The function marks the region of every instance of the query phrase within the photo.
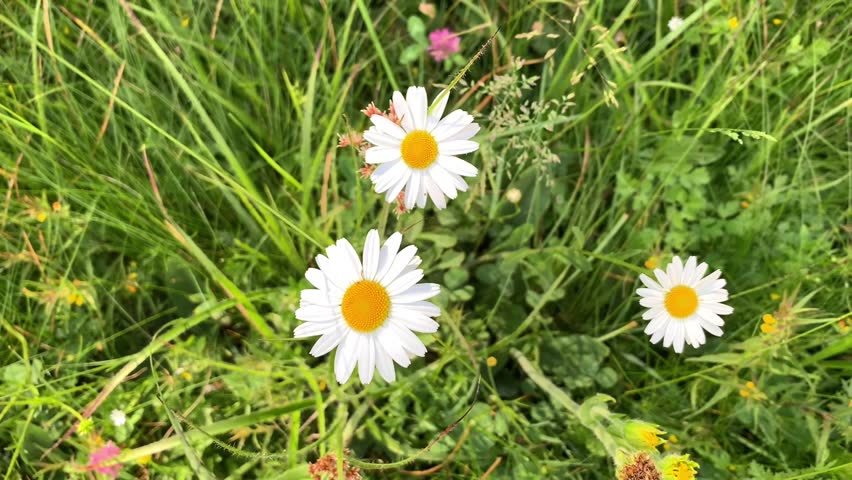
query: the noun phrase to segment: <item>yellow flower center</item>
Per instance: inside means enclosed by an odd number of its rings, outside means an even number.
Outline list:
[[[432,135],[428,132],[424,130],[415,130],[407,134],[403,140],[401,146],[401,155],[404,162],[413,169],[425,169],[437,159],[438,153],[438,144]]]
[[[388,319],[391,304],[389,295],[384,287],[377,282],[370,280],[361,280],[351,285],[344,294],[341,304],[341,308],[344,319],[353,330],[366,333],[374,330],[382,325]]]
[[[671,289],[665,298],[665,305],[666,309],[671,316],[677,318],[686,318],[695,313],[698,307],[699,302],[697,293],[693,288],[683,285],[678,285]]]

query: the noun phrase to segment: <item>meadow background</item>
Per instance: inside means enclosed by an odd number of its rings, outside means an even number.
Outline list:
[[[122,449],[120,478],[310,478],[307,464],[330,452],[360,462],[364,478],[615,479],[612,448],[625,418],[658,423],[669,442],[659,452],[691,454],[703,479],[839,479],[852,477],[852,335],[850,331],[850,138],[850,6],[845,1],[562,1],[462,0],[421,7],[417,1],[88,1],[6,0],[0,7],[0,470],[4,478],[95,478],[85,468],[89,454],[110,440]],[[308,356],[312,342],[292,340],[295,308],[312,258],[336,238],[347,237],[359,248],[370,228],[405,232],[405,242],[418,245],[428,280],[443,285],[439,333],[421,336],[430,352],[398,374],[398,382],[337,385],[328,359]],[[421,84],[436,95],[496,30],[496,36],[451,95],[450,105],[473,112],[481,126],[479,151],[467,157],[481,172],[443,212],[431,206],[398,216],[360,175],[363,159],[354,148],[338,148],[338,135],[368,127],[360,110],[372,101],[384,109],[393,90]],[[638,274],[677,255],[695,255],[724,272],[735,313],[726,318],[725,335],[680,355],[649,343],[635,292]],[[446,27],[461,34],[461,52],[441,64],[427,54],[428,32]],[[115,408],[126,412],[127,424],[116,428],[109,418]],[[666,25],[676,14],[686,22],[674,33]],[[383,470],[376,463],[404,462]]]

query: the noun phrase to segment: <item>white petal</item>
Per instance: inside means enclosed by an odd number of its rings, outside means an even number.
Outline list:
[[[375,229],[370,229],[366,238],[363,250],[363,278],[371,280],[375,278],[378,267],[380,256],[380,243],[378,231]]]
[[[408,367],[410,364],[410,360],[396,334],[396,327],[392,326],[390,322],[386,322],[384,326],[378,331],[377,337],[381,346],[396,363],[403,367]]]
[[[437,306],[427,301],[421,301],[417,302],[409,303],[395,307],[400,309],[400,311],[413,311],[432,317],[436,317],[440,315],[440,308]]]
[[[664,306],[659,306],[651,308],[642,314],[642,318],[645,320],[649,320],[665,314],[666,318],[668,316]]]
[[[388,203],[392,203],[395,202],[400,192],[404,189],[413,173],[413,171],[406,167],[400,179],[397,180],[387,191],[385,198]],[[405,165],[401,161],[400,164]],[[377,189],[377,193],[380,193]]]
[[[455,110],[448,115],[443,119],[439,123],[431,132],[436,141],[440,142],[454,138],[463,130],[471,125],[473,121],[473,117],[462,110]]]
[[[707,287],[711,285],[717,280],[718,280],[721,275],[721,270],[716,270],[707,276],[697,282],[693,288],[697,291],[704,291]]]
[[[701,303],[719,303],[724,302],[728,300],[728,293],[711,293],[709,294],[700,295],[699,299]]]
[[[387,239],[381,249],[377,270],[374,279],[380,281],[390,268],[397,254],[402,238],[402,234],[398,232],[395,232]]]
[[[640,305],[649,308],[660,307],[664,305],[663,297],[644,297],[640,299]]]
[[[463,176],[476,176],[478,172],[477,168],[468,162],[459,158],[454,156],[442,154],[438,156],[437,162],[441,167],[445,168],[448,172]]]
[[[294,329],[294,338],[303,338],[329,334],[337,329],[339,323],[335,321],[331,321],[327,322],[306,322],[299,325]]]
[[[433,333],[437,331],[439,327],[439,324],[429,317],[425,315],[414,312],[408,311],[398,308],[394,308],[392,315],[393,319],[401,325],[413,331],[423,333]]]
[[[327,280],[320,270],[315,268],[309,268],[306,272],[305,276],[308,281],[314,286],[319,289],[327,289]]]
[[[447,141],[464,140],[468,140],[473,137],[478,133],[480,129],[479,125],[475,123],[470,123],[472,124],[467,125],[456,132],[456,133],[445,139]]]
[[[652,334],[660,329],[665,327],[669,320],[669,316],[664,314],[655,317],[647,324],[644,330],[645,334]]]
[[[656,330],[651,337],[650,340],[653,345],[657,343],[666,336],[669,329],[669,325],[672,320],[667,318],[667,322]]]
[[[380,132],[400,141],[400,142],[405,138],[407,134],[405,130],[395,123],[381,115],[376,114],[370,117],[371,121]]]
[[[395,381],[395,370],[392,359],[390,356],[379,343],[378,339],[376,339],[376,366],[381,376],[386,382],[391,383]]]
[[[706,337],[700,323],[699,319],[695,318],[695,319],[688,322],[687,328],[692,341],[690,343],[696,348],[706,343]]]
[[[366,130],[363,134],[364,139],[376,146],[387,147],[399,149],[401,145],[401,140],[390,135],[385,134],[376,127],[373,126]]]
[[[440,289],[439,285],[431,283],[424,283],[415,285],[402,293],[391,297],[392,303],[410,303],[425,300],[434,297],[440,293]]]
[[[720,327],[709,322],[702,317],[699,317],[698,320],[702,328],[713,335],[719,337],[723,336],[723,332]]]
[[[693,288],[696,283],[702,279],[708,268],[708,264],[703,262],[698,265],[694,274],[693,283]]]
[[[393,297],[406,291],[422,279],[424,275],[423,271],[419,269],[415,269],[414,271],[401,275],[391,282],[386,288],[389,296]]]
[[[338,345],[344,337],[346,330],[345,328],[336,328],[319,338],[311,349],[310,354],[315,357],[319,357],[328,353]]]
[[[418,196],[416,200],[416,204],[418,208],[425,208],[427,200],[426,184],[425,180],[427,176],[425,173],[421,172],[419,175],[420,179],[420,184]]]
[[[338,307],[312,305],[302,305],[296,310],[295,315],[298,320],[309,322],[327,322],[339,319],[338,318]]]
[[[336,244],[341,257],[341,261],[347,262],[349,266],[356,274],[358,279],[362,279],[362,272],[363,268],[362,263],[355,249],[347,239],[341,237]]]
[[[395,91],[392,96],[395,113],[405,131],[409,132],[415,129],[414,128],[411,118],[406,100],[399,91]]]
[[[726,281],[723,279],[719,279],[708,284],[704,283],[701,290],[696,290],[698,293],[700,295],[708,293],[716,293],[716,291],[723,291],[723,287],[726,285]]]
[[[364,335],[361,344],[361,348],[359,352],[359,377],[362,384],[366,385],[371,383],[375,368],[375,347],[373,343],[373,337]]]
[[[427,95],[424,87],[413,87],[413,86],[408,89],[406,96],[406,100],[413,125],[414,130],[422,130],[426,128],[427,112]]]
[[[410,353],[420,357],[424,356],[426,352],[426,348],[416,335],[406,328],[395,322],[391,318],[391,321],[387,322],[388,326],[393,329],[394,334],[405,350]]]
[[[446,208],[446,199],[442,191],[435,180],[434,181],[430,175],[423,175],[423,181],[426,191],[437,209],[442,209]]]
[[[639,279],[644,285],[650,289],[655,290],[662,292],[664,289],[660,285],[645,274],[640,274]]]
[[[311,289],[305,289],[300,292],[300,305],[306,306],[310,305],[327,306],[331,306],[338,305],[340,299],[332,298],[329,294],[329,290]]]
[[[427,171],[429,175],[433,180],[434,182],[448,198],[453,199],[457,198],[457,191],[454,185],[455,181],[452,177],[453,174],[449,173],[445,168],[438,164],[438,162],[433,162]]]
[[[414,208],[419,192],[420,184],[420,172],[413,171],[409,179],[405,189],[405,205],[407,210],[410,210]]]
[[[401,159],[401,152],[399,147],[394,148],[394,147],[375,146],[368,149],[365,154],[365,161],[369,164],[379,164]]]
[[[682,284],[683,265],[681,260],[679,256],[674,256],[671,262],[667,268],[667,273],[673,285],[678,285]]]
[[[719,327],[724,326],[725,322],[721,317],[714,313],[699,306],[699,308],[696,313],[699,317],[709,324],[719,326]]]
[[[353,282],[357,280],[357,272],[353,271],[351,267],[348,263],[339,262],[335,263],[323,255],[317,255],[316,260],[318,265],[323,272],[327,280],[340,290],[345,291]],[[334,251],[331,246],[327,251]]]
[[[443,155],[454,155],[470,153],[475,151],[479,148],[479,144],[477,142],[469,140],[448,140],[450,141],[439,142],[438,147],[439,153]]]
[[[663,290],[666,291],[670,290],[672,287],[672,282],[666,273],[659,269],[655,269],[654,272],[656,278]]]
[[[414,245],[409,245],[400,251],[393,260],[393,262],[386,272],[379,281],[382,285],[386,287],[395,280],[414,257],[416,255],[417,249]]]
[[[427,120],[426,129],[430,131],[438,124],[443,114],[449,99],[449,91],[443,90],[435,97],[431,106],[432,111]]]
[[[649,288],[640,288],[636,290],[637,294],[643,297],[646,297],[663,299],[664,297],[663,291]]]
[[[357,343],[360,335],[349,330],[344,336],[336,352],[334,369],[337,382],[343,384],[347,382],[353,371],[357,362]]]
[[[672,340],[672,344],[676,353],[683,353],[685,335],[685,327],[683,321],[678,321],[674,323],[674,330]]]
[[[374,183],[376,193],[380,193],[384,192],[401,181],[404,182],[407,178],[406,174],[410,174],[410,169],[401,161],[391,162],[379,166],[371,175],[370,179]]]
[[[727,315],[733,313],[733,308],[727,305],[718,303],[709,303],[705,304],[702,304],[701,307],[713,313],[720,315]]]
[[[695,256],[689,256],[684,268],[682,282],[685,285],[693,285],[696,280],[694,277],[696,269],[696,265],[697,261]]]

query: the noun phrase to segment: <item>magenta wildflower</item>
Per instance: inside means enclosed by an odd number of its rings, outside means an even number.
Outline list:
[[[460,49],[460,38],[448,28],[432,31],[429,35],[430,44],[428,51],[437,62],[441,62],[447,59],[452,54],[457,53]]]
[[[122,464],[115,462],[122,450],[110,440],[106,445],[89,454],[89,461],[85,469],[92,470],[109,476],[112,478],[117,478],[119,473],[122,468]]]

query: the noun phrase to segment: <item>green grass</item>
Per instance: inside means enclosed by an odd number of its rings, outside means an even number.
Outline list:
[[[0,344],[0,475],[4,478],[87,478],[82,468],[100,438],[122,447],[123,478],[309,478],[307,464],[330,452],[360,466],[365,478],[607,479],[629,452],[622,427],[630,418],[651,422],[678,438],[659,454],[689,454],[703,479],[842,479],[852,475],[852,365],[850,229],[852,206],[850,8],[842,1],[583,2],[457,1],[437,6],[434,20],[418,12],[417,2],[185,1],[52,2],[9,0],[0,7]],[[405,243],[417,244],[429,282],[441,283],[439,333],[421,336],[430,353],[397,372],[398,382],[336,385],[329,358],[311,358],[311,341],[291,338],[304,273],[324,247],[345,236],[359,249],[369,229],[405,232]],[[449,104],[477,114],[481,149],[467,158],[481,170],[466,192],[440,212],[432,207],[397,216],[357,173],[364,160],[352,148],[337,148],[337,134],[368,127],[360,109],[373,101],[383,109],[394,89],[423,84],[434,97],[496,30],[495,39],[453,92]],[[680,355],[648,342],[635,289],[649,257],[667,263],[672,255],[695,255],[724,272],[735,313],[726,319],[725,335]],[[415,46],[425,37],[420,24],[463,32],[461,55],[440,66]],[[776,333],[762,333],[760,317],[770,312],[779,320]],[[115,428],[108,417],[115,408],[127,412],[127,425]],[[676,12],[687,22],[673,33],[665,24]],[[519,39],[541,21],[544,34]],[[519,204],[507,200],[509,189],[521,191]]]

